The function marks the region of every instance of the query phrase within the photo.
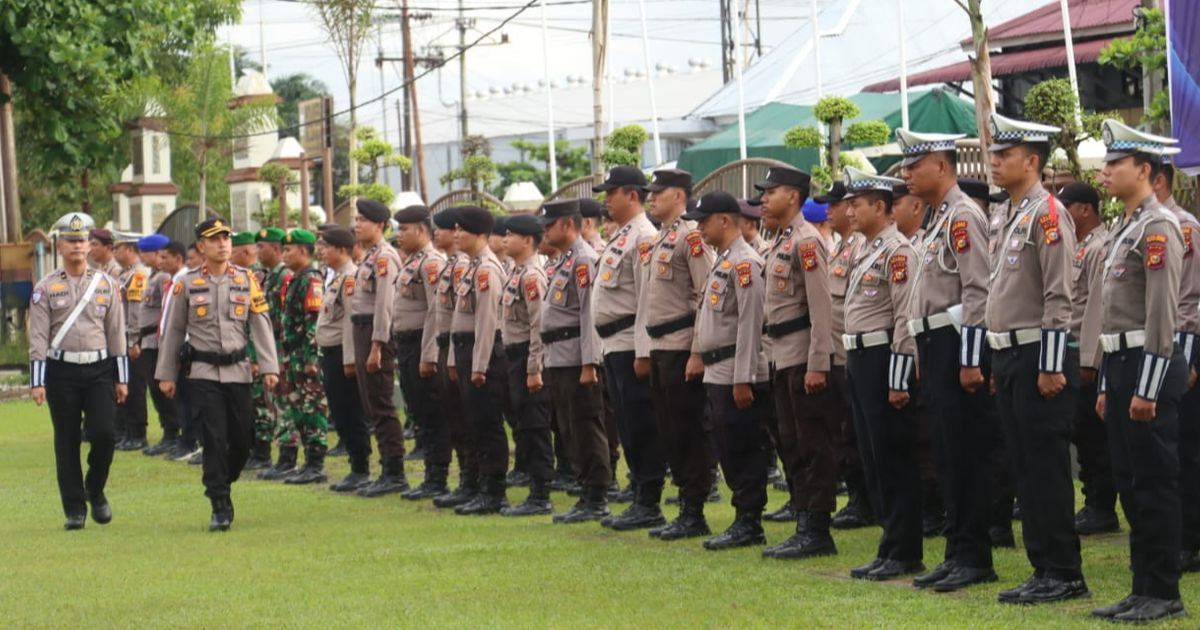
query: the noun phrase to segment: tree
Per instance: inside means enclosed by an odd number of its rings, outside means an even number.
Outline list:
[[[1169,126],[1170,118],[1170,89],[1153,89],[1154,85],[1164,85],[1166,77],[1166,41],[1165,18],[1161,9],[1148,9],[1140,8],[1135,10],[1137,17],[1137,29],[1132,37],[1115,39],[1099,53],[1098,63],[1126,70],[1141,68],[1145,80],[1144,87],[1148,84],[1153,87],[1144,88],[1145,119],[1153,126],[1161,130]]]
[[[320,19],[341,62],[349,93],[349,109],[351,134],[350,139],[350,186],[358,185],[358,165],[353,156],[356,145],[356,137],[353,132],[357,129],[357,92],[358,71],[364,46],[369,39],[373,13],[377,0],[314,0],[312,4]]]
[[[302,101],[319,97],[329,94],[329,90],[323,82],[306,73],[296,73],[275,79],[270,82],[272,89],[279,98],[278,112],[281,127],[285,135],[292,135],[299,136],[298,127],[299,123],[298,104]]]
[[[378,181],[379,169],[391,166],[395,166],[406,172],[411,169],[412,163],[408,157],[395,153],[392,145],[378,135],[372,126],[363,126],[355,132],[359,144],[351,152],[351,160],[360,164],[368,164],[369,172],[367,183],[345,185],[339,188],[338,193],[340,197],[365,197],[388,205],[394,199],[395,193],[389,186]]]
[[[1052,148],[1062,148],[1066,154],[1070,172],[1075,179],[1082,179],[1083,172],[1078,153],[1079,138],[1081,130],[1075,123],[1075,113],[1078,102],[1070,83],[1067,79],[1050,79],[1038,83],[1031,88],[1025,99],[1025,116],[1032,121],[1059,127],[1062,131],[1052,140]]]
[[[954,0],[968,15],[971,24],[973,47],[973,54],[968,55],[971,71],[974,99],[976,107],[976,120],[981,146],[986,147],[991,144],[990,117],[994,110],[994,96],[992,88],[992,76],[987,28],[984,22],[981,7],[982,0]]]
[[[498,182],[492,191],[500,197],[508,187],[517,182],[531,182],[547,194],[554,192],[550,190],[551,180],[549,170],[549,144],[517,139],[512,142],[512,146],[520,152],[519,160],[497,164]],[[558,182],[568,182],[589,174],[591,166],[586,147],[571,147],[567,140],[557,140],[555,150]],[[544,163],[545,167],[534,166],[534,161]]]
[[[497,166],[490,156],[490,145],[485,137],[478,135],[470,135],[464,140],[462,148],[463,163],[460,168],[450,169],[439,178],[439,182],[443,185],[449,185],[456,181],[462,181],[468,188],[477,193],[490,187],[495,181],[498,175]]]
[[[115,159],[113,145],[123,135],[121,124],[129,113],[126,87],[136,78],[170,70],[174,64],[181,64],[193,42],[212,33],[218,26],[240,16],[240,0],[54,0],[7,0],[0,4],[0,73],[12,80],[13,94],[0,94],[0,101],[13,100],[15,109],[22,111],[21,146],[44,157],[38,169],[45,179],[35,182],[36,187],[61,186],[86,179],[90,169],[109,174]],[[77,189],[58,201],[72,199],[88,198]]]
[[[848,126],[843,137],[842,128],[844,121],[860,115],[861,111],[855,103],[846,97],[823,97],[814,107],[814,116],[829,127],[829,137],[827,142],[816,126],[795,126],[784,133],[784,147],[796,149],[828,149],[825,154],[826,163],[813,168],[812,176],[814,185],[827,188],[841,173],[844,166],[865,167],[860,160],[842,153],[843,146],[874,146],[886,143],[891,135],[891,128],[882,120],[858,121]]]
[[[641,167],[642,148],[648,139],[648,133],[642,126],[634,124],[614,129],[606,138],[606,146],[601,154],[600,161],[606,169],[616,166],[630,166]]]

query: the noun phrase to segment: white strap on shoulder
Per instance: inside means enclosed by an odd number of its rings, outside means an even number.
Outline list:
[[[58,350],[66,336],[90,301],[96,290],[103,273],[98,271],[93,274],[93,278],[87,287],[81,299],[76,305],[53,339],[50,345],[50,351]]]

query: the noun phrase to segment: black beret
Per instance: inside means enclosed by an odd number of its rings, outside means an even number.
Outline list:
[[[506,218],[505,222],[508,232],[519,235],[528,236],[535,236],[542,235],[544,231],[543,226],[536,216],[523,214],[510,216]]]
[[[608,173],[604,182],[593,187],[593,192],[604,192],[627,186],[632,186],[642,188],[646,187],[647,181],[641,170],[635,167],[627,166],[618,166],[611,169]]]
[[[585,197],[579,199],[580,214],[585,218],[601,218],[603,209],[603,204],[592,198]]]
[[[351,249],[353,248],[355,241],[354,235],[349,229],[338,226],[334,226],[326,229],[321,233],[321,237],[327,245],[340,248]]]
[[[334,228],[339,227],[339,224],[332,222],[321,223],[321,224],[317,226],[317,232],[324,232],[330,229]]]
[[[396,212],[393,218],[400,224],[423,223],[428,221],[431,213],[427,207],[419,205],[413,205]]]
[[[562,199],[548,202],[543,204],[540,216],[543,225],[547,225],[561,218],[575,216],[581,216],[580,203],[578,199]]]
[[[440,229],[446,229],[451,230],[455,228],[457,215],[456,208],[447,208],[433,214],[433,222],[435,226]]]
[[[489,234],[493,231],[495,223],[495,218],[492,213],[482,207],[474,206],[460,206],[455,208],[456,214],[456,225],[465,231],[476,235]]]
[[[386,223],[390,218],[391,214],[386,206],[380,202],[363,198],[357,200],[356,206],[358,213],[368,220],[378,223]]]
[[[502,236],[508,232],[507,222],[510,217],[503,215],[495,217],[495,224],[492,231],[492,234]]]

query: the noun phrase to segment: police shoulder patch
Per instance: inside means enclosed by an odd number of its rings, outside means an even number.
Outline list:
[[[1059,243],[1062,239],[1061,232],[1056,214],[1045,214],[1038,218],[1038,222],[1043,231],[1044,241],[1047,245],[1054,245]]]
[[[490,272],[486,270],[481,270],[477,273],[476,280],[476,287],[479,292],[485,292],[489,290],[490,286]]]
[[[952,223],[951,228],[951,239],[955,253],[962,253],[970,250],[970,240],[968,230],[968,223],[964,220],[957,220]]]
[[[178,296],[182,294],[184,286],[182,282],[174,282],[174,287],[173,285],[172,293],[174,296]]]
[[[540,292],[536,276],[530,276],[525,279],[525,289],[526,299],[529,301],[535,301],[539,299]]]
[[[804,271],[809,272],[816,270],[819,266],[818,253],[818,243],[814,240],[806,240],[800,242],[798,247],[801,260],[801,265]]]
[[[738,280],[738,286],[743,288],[748,287],[752,284],[753,266],[750,262],[741,262],[736,265],[735,268]]]
[[[1167,244],[1167,236],[1162,234],[1148,234],[1146,237],[1146,245],[1145,264],[1148,269],[1155,270],[1165,267]]]
[[[891,274],[891,281],[895,284],[902,284],[906,282],[908,278],[907,268],[908,262],[908,257],[902,254],[892,255],[889,261],[889,266]]]
[[[589,263],[585,262],[581,262],[576,265],[574,270],[578,287],[581,289],[587,288],[590,284],[591,278],[591,272]]]
[[[699,230],[693,230],[687,234],[686,238],[689,248],[689,252],[691,256],[696,257],[703,255],[703,241],[702,236]]]

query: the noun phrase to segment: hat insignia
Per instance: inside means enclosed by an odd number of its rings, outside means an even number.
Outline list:
[[[1102,140],[1104,144],[1109,145],[1113,144],[1114,138],[1112,130],[1109,125],[1105,124],[1102,128]]]
[[[77,231],[83,228],[83,222],[81,218],[77,213],[72,218],[69,223],[69,229]]]

